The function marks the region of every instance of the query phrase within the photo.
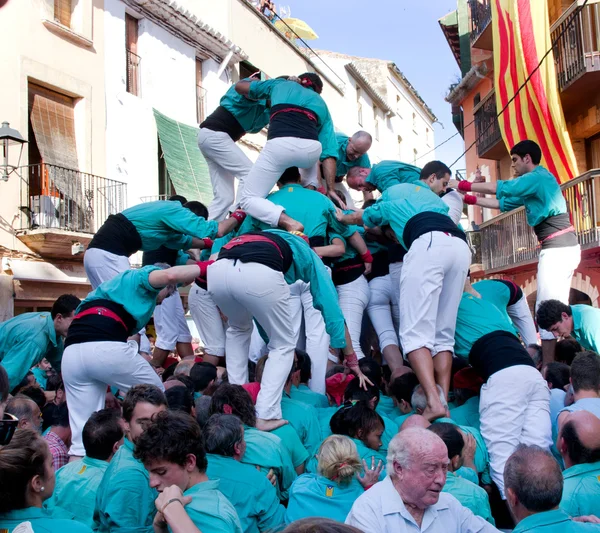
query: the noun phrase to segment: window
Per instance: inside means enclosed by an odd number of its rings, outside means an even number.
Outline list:
[[[378,142],[379,140],[379,122],[378,109],[376,105],[373,105],[374,128],[375,130],[375,138]]]
[[[396,111],[397,115],[401,118],[400,107],[401,109],[401,99],[400,95],[396,95]]]
[[[239,62],[240,80],[250,77],[258,72],[260,73],[260,70],[250,63],[246,61]],[[261,78],[262,80],[262,75]]]
[[[140,96],[140,65],[141,59],[138,53],[137,40],[138,42],[138,19],[128,14],[125,15],[126,21],[126,91],[134,95]]]
[[[426,128],[426,144],[429,145],[430,145],[430,137],[429,139],[430,132],[429,128]]]
[[[60,24],[67,27],[71,28],[71,15],[72,11],[71,0],[54,0],[54,20]]]
[[[166,163],[162,146],[159,138],[158,145],[158,157],[159,197],[163,196],[167,197],[177,194],[170,178]]]
[[[413,163],[415,166],[418,158],[418,154],[417,149],[413,149]]]
[[[416,134],[417,132],[417,118],[416,113],[413,113],[412,116],[412,124],[413,130]]]
[[[399,159],[401,160],[402,158],[402,138],[403,137],[399,136],[397,138],[397,150],[398,150],[397,154]]]
[[[363,125],[362,108],[361,95],[361,91],[360,87],[356,87],[357,109],[358,107],[358,123],[361,127]]]
[[[202,66],[203,62],[201,58],[196,58],[196,81],[197,103],[197,121],[199,124],[204,121],[205,117],[205,103],[206,89],[203,88],[202,83]]]
[[[480,93],[477,93],[474,97],[473,102],[473,106],[476,107],[481,101],[481,97]]]

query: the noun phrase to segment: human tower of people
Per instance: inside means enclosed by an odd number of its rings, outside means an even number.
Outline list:
[[[568,303],[571,278],[580,261],[580,247],[557,181],[541,164],[540,147],[525,139],[510,150],[516,179],[487,184],[478,174],[474,182],[453,180],[450,168],[436,160],[420,168],[393,160],[370,165],[371,135],[361,130],[350,137],[336,133],[316,73],[266,80],[243,79],[229,89],[214,112],[200,126],[198,142],[209,168],[214,197],[209,207],[183,196],[137,205],[109,217],[94,236],[83,259],[93,291],[82,301],[71,295],[60,296],[49,313],[25,313],[0,325],[0,531],[69,531],[287,532],[497,531],[494,524],[520,531],[600,531],[600,480],[600,310]],[[492,279],[470,283],[471,251],[459,222],[465,204],[506,211],[522,205],[541,245],[537,279],[536,326],[521,288],[510,280]],[[253,165],[236,143],[246,134],[268,126],[267,143]],[[195,357],[178,287],[190,284],[189,308],[204,345],[203,357]],[[158,338],[152,351],[144,330],[153,315]],[[343,181],[349,188],[365,193],[362,208],[356,209]],[[132,270],[128,257],[143,250],[143,267]]]

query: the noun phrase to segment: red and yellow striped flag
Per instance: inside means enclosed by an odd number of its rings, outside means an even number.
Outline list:
[[[577,165],[562,109],[558,89],[553,55],[549,54],[527,84],[499,118],[500,128],[508,150],[518,142],[527,139],[535,140],[541,148],[543,156],[542,164],[562,183],[578,176]],[[498,112],[505,107],[527,78],[535,69],[546,52],[552,46],[550,32],[547,2],[542,0],[492,0],[492,15],[496,100]]]

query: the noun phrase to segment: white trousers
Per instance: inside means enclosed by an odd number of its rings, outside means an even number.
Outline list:
[[[442,351],[453,351],[455,330],[458,308],[464,289],[464,285],[471,260],[471,252],[468,246],[462,239],[448,235],[443,232],[435,231],[424,234],[414,241],[404,259],[401,276],[400,291],[400,341],[405,354],[421,348],[428,348],[433,356]]]
[[[248,383],[248,357],[254,317],[265,331],[269,339],[269,357],[265,366],[261,386],[256,405],[257,417],[264,419],[277,419],[282,417],[281,402],[283,388],[293,364],[295,347],[294,334],[290,318],[289,299],[289,287],[284,278],[283,274],[260,264],[222,259],[212,264],[208,269],[209,293],[214,301],[228,318],[228,327],[226,335],[226,365],[230,384],[241,384]]]
[[[314,307],[312,295],[310,291],[310,284],[302,281],[298,281],[290,286],[290,307],[296,347],[299,343],[299,337],[302,332],[302,318],[304,317],[305,350],[311,358],[311,371],[312,377],[309,384],[310,389],[321,394],[325,394],[325,377],[329,352],[330,338],[326,331],[324,319],[320,311]]]
[[[175,349],[177,343],[191,343],[192,339],[185,317],[185,313],[179,292],[175,291],[173,294],[163,300],[161,304],[156,306],[154,313],[154,320],[157,336],[155,346],[161,349],[171,351]]]
[[[253,326],[250,344],[249,353],[249,358],[251,362],[257,363],[263,356],[268,354],[268,348],[259,331],[254,323]]]
[[[390,274],[390,279],[392,287],[392,307],[397,309],[398,317],[398,321],[400,321],[400,313],[399,309],[400,295],[400,285],[402,269],[404,263],[401,260],[400,262],[390,263],[389,270]]]
[[[87,249],[84,255],[84,267],[89,281],[93,289],[96,289],[100,284],[113,278],[119,274],[131,268],[128,257],[117,255],[97,248]]]
[[[82,440],[82,429],[92,413],[105,407],[105,396],[108,386],[113,386],[125,391],[138,384],[152,384],[164,390],[162,382],[152,367],[138,352],[137,342],[131,341],[126,343],[105,341],[103,342],[92,342],[70,345],[64,351],[62,362],[62,373],[69,410],[70,425],[72,432],[72,444],[70,450],[70,455],[85,456],[85,451]]]
[[[369,285],[363,274],[355,280],[347,284],[335,286],[338,294],[339,305],[344,316],[352,342],[353,348],[359,360],[365,356],[360,345],[360,339],[362,327],[363,314],[368,305],[370,296]]]
[[[530,344],[537,344],[537,333],[534,321],[525,294],[515,304],[507,306],[507,313],[520,333],[523,343],[527,346]]]
[[[213,192],[213,199],[209,207],[209,219],[220,221],[224,219],[230,209],[234,208],[235,192],[235,177],[239,179],[238,190],[238,199],[243,187],[243,180],[252,167],[252,162],[243,152],[227,133],[214,131],[206,128],[200,128],[198,135],[198,146],[208,165]]]
[[[199,334],[207,354],[222,357],[225,355],[225,342],[227,325],[223,320],[217,306],[207,291],[194,283],[191,287],[189,292],[188,301],[190,312]]]
[[[381,351],[388,346],[392,345],[399,346],[398,335],[397,333],[399,325],[399,310],[398,306],[393,304],[393,298],[394,288],[392,284],[391,274],[372,279],[369,283],[370,297],[367,308],[367,312],[378,337],[380,349]]]
[[[519,444],[531,445],[535,444],[548,450],[552,444],[552,432],[550,416],[550,393],[546,382],[539,371],[534,366],[518,365],[504,369],[493,374],[482,387],[480,395],[480,408],[481,433],[489,452],[491,476],[498,487],[503,499],[505,499],[503,474],[506,462]]]
[[[579,265],[581,257],[580,245],[570,247],[554,248],[545,249],[540,252],[537,274],[537,287],[536,310],[543,301],[551,299],[556,299],[568,305],[572,278],[574,271]],[[540,328],[540,336],[542,340],[555,340],[553,334]]]
[[[248,214],[271,226],[276,227],[284,207],[273,204],[266,198],[283,173],[287,168],[295,166],[301,169],[313,169],[316,173],[316,168],[322,149],[321,145],[318,141],[291,137],[283,137],[268,140],[255,163],[245,179],[243,192],[238,195],[240,207]]]

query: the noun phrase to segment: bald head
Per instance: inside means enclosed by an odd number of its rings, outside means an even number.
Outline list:
[[[184,375],[189,376],[192,368],[196,361],[192,358],[190,359],[186,359],[181,361],[177,366],[174,372],[175,376],[183,374]]]
[[[13,415],[18,418],[18,429],[32,429],[39,432],[41,428],[41,412],[39,406],[29,397],[22,395],[18,395],[9,399],[6,405],[5,412]]]
[[[175,379],[170,379],[172,380],[168,380],[164,383],[165,391],[175,387],[185,387],[185,384]]]
[[[411,427],[400,432],[390,441],[387,458],[388,466],[388,473],[394,472],[393,462],[395,462],[404,467],[407,467],[420,456],[433,450],[443,450],[443,453],[447,455],[447,449],[442,439],[438,436],[430,431],[421,427]]]
[[[369,150],[372,144],[372,136],[368,132],[364,131],[358,131],[349,139],[348,146],[358,154],[352,159],[350,157],[349,150],[347,147],[347,155],[349,160],[353,160],[357,159],[364,154]]]
[[[588,463],[592,463],[600,461],[600,419],[593,414],[587,411],[582,410],[570,413],[565,419],[561,427],[557,445],[565,463],[565,467],[569,468],[574,465]]]
[[[426,418],[418,414],[409,416],[407,419],[405,419],[400,428],[400,431],[404,431],[413,428],[420,428],[427,429],[432,424]]]

